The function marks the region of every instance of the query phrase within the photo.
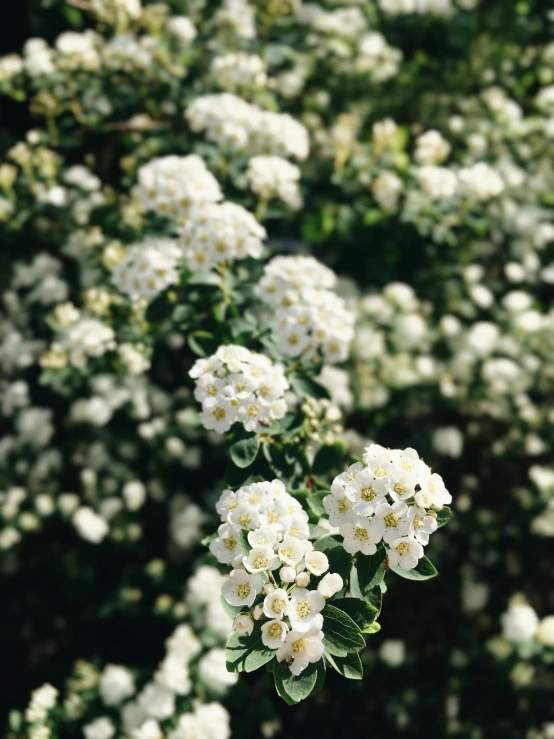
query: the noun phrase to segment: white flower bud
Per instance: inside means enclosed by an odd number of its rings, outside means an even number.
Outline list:
[[[245,634],[250,635],[252,632],[254,627],[254,623],[252,619],[249,615],[245,614],[238,614],[233,621],[233,625],[234,629],[237,634]]]
[[[296,576],[295,581],[298,586],[302,587],[306,587],[309,585],[310,581],[310,575],[306,572],[301,572]]]
[[[295,581],[296,576],[296,572],[294,568],[289,566],[284,566],[279,572],[280,577],[281,581],[285,583],[289,583]]]
[[[260,603],[258,605],[254,607],[252,614],[254,619],[257,620],[261,619],[263,616],[263,607]]]
[[[336,573],[328,573],[323,577],[318,586],[318,591],[326,598],[332,597],[343,588],[343,581],[341,576]]]

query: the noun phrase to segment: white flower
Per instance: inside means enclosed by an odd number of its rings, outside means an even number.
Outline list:
[[[540,622],[537,629],[535,637],[538,643],[548,647],[554,647],[554,614],[543,618]]]
[[[213,269],[221,263],[250,257],[259,258],[263,249],[262,241],[266,236],[266,231],[256,220],[252,214],[239,205],[228,202],[196,205],[191,208],[179,235],[179,244],[188,266],[193,271],[201,271]]]
[[[90,318],[83,318],[70,326],[61,340],[61,346],[67,352],[69,363],[78,368],[84,368],[88,359],[102,357],[106,352],[115,348],[115,334],[113,330],[96,319]]]
[[[226,666],[225,650],[220,648],[212,649],[204,655],[203,655],[198,664],[198,674],[201,681],[212,691],[216,693],[222,693],[229,687],[235,684],[238,679],[238,674],[227,671]]]
[[[197,34],[196,28],[190,19],[186,16],[173,16],[168,18],[166,27],[169,33],[170,33],[179,39],[183,44],[188,45],[196,38]]]
[[[333,483],[331,487],[331,494],[323,498],[323,504],[329,519],[329,523],[334,527],[339,527],[344,523],[352,520],[355,516],[352,507],[352,502],[346,496],[344,492],[344,487],[340,484]]]
[[[249,574],[242,570],[232,570],[230,576],[223,585],[222,590],[223,596],[227,602],[234,606],[241,606],[245,605],[249,607],[253,605],[257,593],[261,591],[262,587],[262,580],[260,576],[256,574]]]
[[[428,544],[430,534],[437,530],[438,525],[436,517],[431,516],[427,514],[426,510],[416,505],[409,508],[408,517],[410,524],[410,536],[414,537],[423,547]]]
[[[279,569],[279,577],[283,583],[290,583],[295,581],[296,577],[296,571],[294,567],[286,566]]]
[[[83,727],[83,733],[86,739],[111,739],[115,734],[115,728],[111,720],[108,717],[104,716],[96,719]]]
[[[407,505],[401,501],[397,501],[392,505],[385,503],[381,504],[376,510],[374,518],[372,520],[372,531],[378,542],[382,538],[385,542],[389,543],[398,538],[406,536],[409,530],[408,509]]]
[[[375,532],[373,522],[359,516],[357,516],[350,522],[345,523],[340,526],[340,533],[343,538],[343,545],[345,550],[351,554],[359,552],[364,555],[371,555],[376,553],[376,544],[381,540],[379,534]]]
[[[511,642],[518,643],[522,643],[530,641],[535,637],[539,624],[539,619],[534,609],[530,606],[526,604],[515,604],[510,606],[506,612],[501,617],[502,630],[504,638]]]
[[[266,67],[264,61],[258,56],[240,51],[215,57],[212,61],[210,71],[219,87],[229,92],[235,92],[247,89],[263,88],[267,82]]]
[[[372,472],[369,468],[364,468],[356,472],[353,480],[347,482],[344,486],[344,494],[352,502],[352,509],[355,514],[359,516],[371,516],[375,511],[380,502],[386,502],[385,497],[385,490],[375,484],[375,478]]]
[[[175,710],[175,695],[173,691],[161,684],[154,682],[149,682],[143,688],[137,699],[138,704],[148,717],[154,718],[160,720],[166,719],[173,715]]]
[[[239,538],[240,528],[229,524],[224,523],[218,527],[218,537],[210,542],[209,548],[211,553],[216,557],[219,562],[228,564],[232,562],[236,556],[241,553]]]
[[[267,570],[273,570],[278,568],[281,564],[279,557],[275,555],[272,547],[267,545],[260,545],[252,548],[247,556],[243,557],[243,563],[246,569],[252,573],[258,573]]]
[[[278,548],[278,555],[280,560],[290,566],[296,566],[304,556],[305,551],[305,547],[302,541],[293,537],[286,537],[281,543]]]
[[[287,625],[281,620],[271,620],[271,621],[264,623],[261,628],[262,634],[262,643],[267,647],[271,649],[278,649],[282,646],[287,634],[289,630]]]
[[[205,428],[223,433],[229,429],[236,421],[241,422],[246,430],[254,431],[285,415],[287,407],[282,398],[289,385],[282,366],[271,362],[266,356],[253,352],[241,346],[228,345],[220,347],[210,358],[197,360],[188,374],[196,381],[195,397],[202,403],[203,410],[201,418]]]
[[[104,668],[100,679],[99,688],[100,695],[102,700],[106,706],[117,706],[135,693],[135,685],[133,676],[129,670],[123,666],[112,664],[107,664]]]
[[[341,591],[344,585],[342,577],[336,573],[327,573],[318,584],[318,590],[325,598],[329,598]]]
[[[311,663],[319,661],[323,655],[324,649],[322,641],[324,635],[320,625],[315,624],[303,632],[294,629],[287,634],[285,642],[277,651],[277,660],[282,664],[286,664],[292,673],[297,676]]]
[[[423,555],[423,547],[417,540],[409,536],[400,537],[389,542],[388,559],[390,567],[399,566],[403,569],[408,570],[412,569],[416,566],[418,561]]]
[[[263,605],[263,612],[268,618],[273,619],[282,620],[289,604],[289,598],[287,593],[282,587],[274,590],[265,597]]]
[[[109,531],[109,527],[106,521],[89,507],[80,507],[73,515],[72,520],[73,524],[81,537],[90,542],[96,544],[100,543],[105,538]]]
[[[300,160],[306,159],[309,152],[309,137],[305,127],[286,113],[281,114],[263,110],[230,93],[207,94],[197,98],[186,108],[185,117],[194,132],[204,132],[208,140],[238,150],[244,150],[251,154],[269,154],[283,157],[290,156]]]
[[[301,208],[303,203],[299,188],[301,173],[299,168],[281,157],[273,156],[254,156],[249,161],[246,174],[250,188],[261,199],[267,201],[276,198],[281,200],[294,210]]]
[[[322,552],[314,551],[305,556],[305,564],[307,569],[315,576],[322,576],[329,568],[329,562],[327,556]]]
[[[155,159],[140,168],[138,172],[138,186],[135,194],[146,210],[151,210],[163,216],[184,217],[189,213],[191,205],[217,202],[223,198],[219,185],[214,177],[208,170],[203,160],[197,155],[193,154],[185,157],[180,157],[173,155]]]
[[[417,138],[416,143],[416,149],[414,157],[417,162],[424,165],[434,165],[439,164],[447,158],[451,150],[449,142],[436,130],[429,130]]]
[[[179,276],[176,264],[180,254],[179,248],[173,239],[149,238],[143,242],[129,247],[123,259],[112,270],[112,280],[117,289],[124,293],[134,300],[143,299],[151,299],[171,285],[178,283]]]
[[[494,169],[484,162],[480,162],[468,167],[459,170],[458,175],[459,180],[467,195],[481,201],[486,201],[497,196],[501,193],[505,186],[503,179]]]
[[[405,661],[405,646],[403,641],[399,640],[385,640],[382,644],[379,650],[379,656],[381,660],[391,667],[398,667]]]
[[[325,600],[319,591],[309,591],[304,588],[297,588],[292,593],[286,612],[292,628],[298,632],[305,632],[313,626],[320,628],[323,621],[320,611],[325,607]]]
[[[233,627],[235,632],[240,635],[247,634],[245,635],[250,635],[254,628],[254,623],[252,619],[249,615],[240,613],[236,616],[233,622]]]

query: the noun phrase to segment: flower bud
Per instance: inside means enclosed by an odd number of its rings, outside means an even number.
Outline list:
[[[257,620],[261,619],[263,616],[263,605],[259,604],[253,608],[252,614],[254,619]]]
[[[306,587],[309,585],[310,581],[310,575],[306,572],[300,572],[296,577],[295,581],[298,586],[302,587]]]
[[[336,573],[329,573],[323,577],[318,586],[319,592],[326,598],[332,597],[343,588],[343,581],[341,576]]]
[[[233,625],[234,629],[237,634],[245,634],[250,635],[252,632],[254,627],[254,623],[252,619],[249,615],[245,614],[238,614],[233,621]]]
[[[285,583],[289,583],[294,581],[296,577],[296,572],[294,568],[289,566],[284,566],[286,567],[282,567],[279,573],[281,581]]]

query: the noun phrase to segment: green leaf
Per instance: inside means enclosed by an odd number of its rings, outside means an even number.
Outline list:
[[[228,672],[252,672],[270,661],[275,655],[275,651],[269,649],[263,645],[261,630],[256,629],[249,635],[239,635],[234,633],[228,638],[226,646],[226,664]]]
[[[236,467],[230,459],[225,469],[225,480],[228,486],[232,488],[238,488],[249,478],[251,473],[249,469]]]
[[[437,520],[438,528],[440,528],[448,523],[452,517],[452,512],[450,508],[445,506],[439,511],[437,511]]]
[[[190,349],[196,354],[201,357],[205,357],[211,354],[217,350],[219,343],[216,338],[212,333],[204,331],[196,331],[189,334],[187,339]]]
[[[260,441],[257,434],[251,434],[233,443],[229,448],[230,456],[237,468],[244,469],[251,466],[256,459],[260,446]]]
[[[314,380],[305,375],[296,373],[291,378],[291,384],[294,391],[300,398],[309,397],[320,399],[324,398],[329,400],[330,396],[328,390]]]
[[[363,633],[370,634],[376,633],[380,631],[381,627],[379,623],[375,621],[363,630]]]
[[[349,653],[356,652],[365,647],[365,641],[361,631],[353,620],[343,611],[328,603],[323,611],[324,623],[324,632],[325,636],[323,641],[326,651],[333,656],[344,657]]]
[[[236,615],[237,615],[241,612],[242,608],[241,606],[233,606],[227,602],[223,596],[220,596],[221,606],[222,604],[223,609],[229,617],[234,619]]]
[[[344,458],[347,452],[347,446],[345,442],[341,441],[337,441],[330,445],[323,445],[316,453],[312,467],[314,474],[319,475],[325,475],[337,467]]]
[[[211,542],[212,541],[217,538],[218,535],[217,532],[211,533],[213,534],[208,535],[201,540],[202,545],[208,547]]]
[[[430,560],[424,555],[418,562],[415,568],[407,571],[399,566],[391,567],[389,568],[398,575],[406,579],[417,581],[421,581],[430,579],[438,575],[438,572]]]
[[[273,672],[276,690],[280,697],[289,705],[294,705],[309,696],[316,687],[318,680],[318,663],[310,663],[298,676],[294,676],[287,665],[283,665],[276,666]]]
[[[316,518],[317,519],[321,518],[325,516],[325,509],[323,505],[323,499],[329,495],[329,490],[324,492],[312,493],[307,497],[306,501],[308,506]]]
[[[329,653],[324,656],[331,666],[341,675],[349,679],[362,679],[363,675],[363,669],[360,657],[358,653],[354,653],[344,656],[346,657],[331,656]]]
[[[340,541],[330,535],[320,538],[314,542],[314,548],[318,551],[325,553],[329,561],[329,572],[336,573],[340,575],[345,583],[346,583],[351,567],[352,560],[352,556],[345,551]]]
[[[333,606],[347,613],[360,629],[362,631],[375,621],[377,614],[377,609],[365,601],[357,598],[342,598],[333,601]]]
[[[384,576],[386,555],[386,551],[382,543],[380,543],[374,555],[364,555],[358,553],[356,559],[356,566],[357,584],[362,598],[366,598],[367,593],[380,584]],[[357,595],[357,593],[352,594]]]
[[[248,533],[245,529],[241,529],[238,536],[239,544],[241,551],[244,556],[248,556],[252,548],[248,540]]]
[[[176,306],[172,314],[172,318],[179,328],[184,329],[188,328],[194,321],[197,316],[197,312],[193,306],[188,304]]]

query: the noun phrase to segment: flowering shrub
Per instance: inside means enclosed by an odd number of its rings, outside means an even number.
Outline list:
[[[554,530],[553,418],[554,120],[552,17],[539,0],[507,4],[474,0],[217,0],[32,0],[14,6],[13,48],[0,59],[0,232],[0,576],[4,593],[2,657],[6,675],[0,718],[8,739],[84,736],[88,739],[217,739],[371,732],[417,739],[424,728],[436,737],[546,739],[552,736],[552,578],[549,549]]]

